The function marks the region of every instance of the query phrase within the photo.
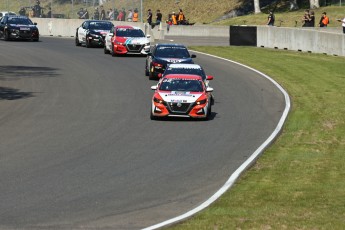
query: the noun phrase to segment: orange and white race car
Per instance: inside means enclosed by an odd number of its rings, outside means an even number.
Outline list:
[[[210,93],[214,90],[211,88],[206,86],[201,76],[196,75],[178,74],[169,74],[162,78],[157,85],[151,87],[152,90],[155,90],[152,100],[150,118],[154,120],[160,117],[187,117],[194,118],[209,119],[211,114],[211,97]]]

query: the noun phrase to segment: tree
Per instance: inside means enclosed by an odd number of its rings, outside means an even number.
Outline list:
[[[261,13],[260,4],[259,0],[254,0],[254,10],[255,14],[260,13]]]

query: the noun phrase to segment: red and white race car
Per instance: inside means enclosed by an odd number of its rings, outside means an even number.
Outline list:
[[[145,36],[144,32],[140,28],[131,26],[116,26],[111,29],[111,32],[106,35],[105,40],[104,53],[106,54],[111,53],[113,56],[118,55],[131,54],[135,54],[146,55],[150,50],[150,35]]]
[[[152,104],[150,118],[153,120],[159,117],[187,117],[194,118],[209,119],[211,114],[211,106],[212,106],[210,93],[213,91],[213,88],[207,87],[204,82],[201,76],[196,75],[170,74],[162,78],[157,85],[151,87],[151,89],[155,90],[152,100]]]

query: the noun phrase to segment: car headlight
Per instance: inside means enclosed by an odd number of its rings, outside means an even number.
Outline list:
[[[206,104],[207,100],[208,99],[204,99],[204,100],[197,101],[196,104],[199,105]]]
[[[156,98],[155,96],[153,99],[153,101],[160,104],[164,104],[164,100]]]
[[[96,34],[92,34],[92,33],[88,35],[95,37],[99,37],[101,35]]]

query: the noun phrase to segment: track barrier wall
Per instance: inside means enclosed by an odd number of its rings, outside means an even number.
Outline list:
[[[249,30],[253,32],[253,28],[256,28],[256,47],[272,48],[307,52],[318,53],[322,53],[330,55],[345,56],[345,35],[341,33],[341,28],[324,28],[326,29],[315,28],[311,29],[264,26],[212,26],[201,25],[185,26],[171,26],[168,32],[165,25],[158,26],[153,29],[145,23],[136,22],[125,22],[113,21],[113,25],[133,25],[138,27],[151,36],[151,40],[158,40],[162,39],[166,36],[193,37],[208,37],[211,44],[213,38],[229,38],[229,45],[235,45],[241,42],[241,35],[252,41],[255,41],[255,34],[245,32],[243,36],[241,30],[245,31]],[[48,36],[74,37],[76,33],[76,28],[80,26],[84,20],[80,19],[34,18],[32,20],[37,23],[41,35]],[[236,44],[231,44],[231,41],[236,41]],[[251,43],[250,45],[255,45]]]

